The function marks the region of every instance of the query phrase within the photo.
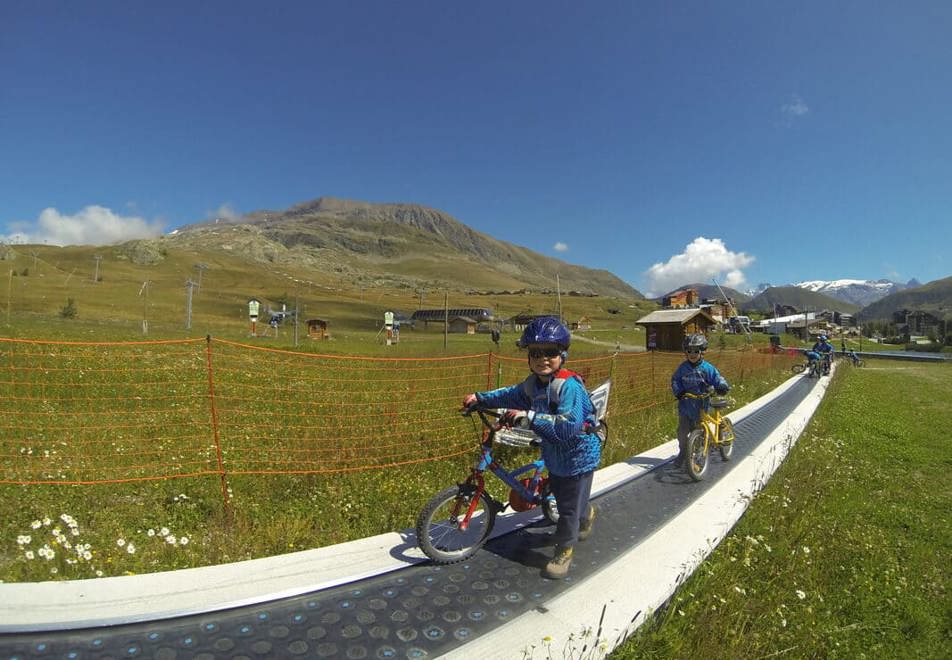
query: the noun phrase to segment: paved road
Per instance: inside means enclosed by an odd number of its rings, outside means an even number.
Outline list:
[[[646,348],[643,346],[630,345],[612,341],[598,340],[582,336],[578,334],[574,334],[572,338],[575,341],[581,341],[587,343],[611,348],[617,351],[634,352],[645,352]]]

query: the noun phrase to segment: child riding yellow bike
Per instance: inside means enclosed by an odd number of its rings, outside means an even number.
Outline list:
[[[714,365],[703,359],[703,352],[708,348],[708,341],[704,335],[696,333],[686,336],[681,343],[687,359],[679,365],[672,376],[671,384],[673,393],[678,400],[679,421],[677,431],[679,450],[675,463],[676,468],[684,468],[689,460],[688,443],[688,435],[699,423],[702,409],[709,410],[710,402],[709,397],[703,397],[712,386],[718,394],[726,394],[731,387]],[[685,394],[692,394],[696,397],[686,397]]]

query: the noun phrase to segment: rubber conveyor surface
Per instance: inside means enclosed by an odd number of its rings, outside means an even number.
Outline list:
[[[468,562],[443,567],[426,563],[316,592],[227,610],[131,624],[82,629],[0,634],[0,659],[56,658],[251,658],[260,657],[433,658],[450,651],[532,609],[544,609],[547,601],[611,563],[621,550],[636,546],[725,475],[791,413],[813,386],[806,377],[764,407],[734,424],[738,437],[731,462],[712,455],[705,480],[697,483],[667,463],[594,499],[598,512],[594,533],[588,541],[578,544],[569,577],[562,581],[545,580],[539,574],[552,552],[547,538],[552,528],[542,522],[495,539]]]

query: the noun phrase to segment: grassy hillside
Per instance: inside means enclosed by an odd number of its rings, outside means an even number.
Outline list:
[[[468,277],[479,266],[457,266],[458,288],[430,286],[409,289],[383,277],[326,272],[310,268],[305,260],[292,260],[282,263],[247,258],[251,247],[236,239],[233,244],[219,242],[218,247],[176,248],[172,243],[158,241],[99,247],[11,246],[0,264],[0,333],[5,336],[75,339],[120,340],[195,337],[211,333],[222,338],[247,339],[250,328],[246,301],[254,296],[263,302],[258,330],[267,324],[269,308],[279,309],[282,301],[292,310],[297,304],[301,317],[327,319],[334,340],[322,343],[321,351],[333,351],[351,336],[371,345],[387,310],[410,313],[421,307],[442,308],[445,300],[450,307],[489,307],[501,318],[521,312],[550,313],[559,309],[556,292],[480,295],[462,288]],[[655,305],[635,298],[573,296],[563,292],[560,307],[569,322],[588,315],[595,333],[635,332],[634,321]],[[279,338],[258,339],[286,345],[293,337],[293,326],[286,324],[279,329]],[[426,335],[441,335],[442,327],[402,333],[404,342]],[[195,283],[191,300],[191,329],[186,329],[189,279]],[[77,314],[73,319],[59,317],[71,298]],[[143,333],[143,320],[148,321],[148,334]],[[623,334],[623,343],[637,339]]]
[[[952,277],[933,281],[919,287],[898,292],[885,297],[861,310],[858,316],[862,321],[873,320],[891,320],[893,312],[904,309],[925,311],[933,314],[940,318],[952,319]]]

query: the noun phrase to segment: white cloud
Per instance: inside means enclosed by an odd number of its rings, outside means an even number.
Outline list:
[[[744,286],[746,279],[742,270],[753,263],[756,258],[741,252],[730,252],[721,239],[708,239],[704,237],[698,237],[685,248],[683,253],[672,256],[666,263],[656,263],[645,272],[648,285],[648,298],[662,295],[683,285],[694,283],[708,283],[715,277],[719,283],[735,289]]]
[[[782,105],[781,110],[784,115],[788,117],[797,117],[805,115],[809,113],[810,109],[799,95],[793,94],[791,98],[790,102]]]
[[[119,216],[110,209],[96,205],[90,205],[73,215],[62,214],[54,208],[45,208],[35,222],[12,222],[9,226],[11,233],[5,236],[0,236],[0,240],[12,243],[24,243],[61,245],[105,245],[140,238],[154,237],[163,234],[163,225],[161,221],[150,221],[137,216]]]
[[[206,217],[209,219],[215,219],[230,223],[240,222],[242,214],[237,211],[228,203],[224,203],[214,210],[206,212]]]
[[[565,243],[560,241],[561,242],[557,242],[553,245],[553,249],[557,252],[566,252],[569,250],[569,246]]]

